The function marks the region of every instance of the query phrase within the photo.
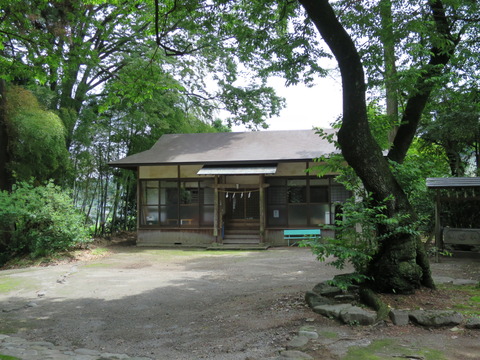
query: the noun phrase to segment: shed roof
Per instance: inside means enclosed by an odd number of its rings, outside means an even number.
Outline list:
[[[309,160],[340,151],[333,144],[319,136],[315,130],[285,130],[283,131],[269,131],[247,132],[187,134],[171,134],[163,135],[151,149],[110,163],[110,165],[118,167],[134,167],[144,165],[194,164],[268,163]],[[334,130],[323,130],[328,134],[333,134]]]
[[[453,177],[449,178],[427,178],[426,183],[427,187],[432,188],[453,188],[480,187],[480,177]]]

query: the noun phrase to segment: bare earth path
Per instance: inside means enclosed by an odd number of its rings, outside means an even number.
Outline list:
[[[435,333],[411,327],[401,329],[351,328],[320,317],[305,307],[303,300],[304,293],[320,281],[331,279],[338,271],[332,267],[318,262],[308,249],[294,248],[275,249],[262,252],[238,252],[222,253],[197,251],[159,250],[122,247],[110,256],[98,260],[40,268],[0,271],[0,333],[13,334],[26,339],[51,342],[57,345],[160,359],[264,359],[276,357],[301,326],[308,325],[320,328],[325,336],[324,342],[318,341],[310,353],[320,359],[336,359],[344,356],[349,346],[358,345],[375,338],[404,336],[409,345],[419,341],[443,352],[447,359],[480,358],[479,333],[451,334],[448,329]],[[339,334],[336,340],[328,340],[328,334]],[[457,351],[459,347],[468,350],[462,355]]]

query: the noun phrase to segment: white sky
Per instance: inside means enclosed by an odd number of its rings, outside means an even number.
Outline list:
[[[315,86],[309,88],[303,85],[285,87],[283,79],[277,78],[269,80],[269,84],[276,89],[278,95],[286,98],[286,106],[281,112],[279,117],[273,118],[268,120],[269,128],[266,130],[296,130],[311,129],[314,127],[331,128],[331,125],[342,112],[342,93],[340,80],[329,77],[316,79]],[[246,131],[245,126],[234,126],[231,131]]]

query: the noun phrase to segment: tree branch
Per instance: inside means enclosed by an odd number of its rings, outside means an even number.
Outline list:
[[[455,39],[452,35],[443,4],[441,0],[432,0],[429,4],[435,24],[437,32],[448,46],[442,47],[433,45],[431,49],[431,56],[428,64],[425,66],[414,87],[415,92],[409,96],[400,126],[394,140],[393,145],[388,154],[389,159],[398,163],[402,163],[415,136],[424,109],[432,91],[435,85],[432,79],[442,73],[445,66],[450,60],[458,43],[460,38]]]

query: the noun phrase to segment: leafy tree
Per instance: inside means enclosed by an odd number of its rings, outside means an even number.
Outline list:
[[[7,124],[6,99],[6,83],[4,79],[0,79],[0,190],[9,190],[11,187],[11,183],[12,181],[10,172],[7,169],[8,164],[10,161],[9,144],[9,140]]]
[[[338,140],[345,158],[361,179],[366,189],[379,204],[389,198],[384,214],[389,218],[401,220],[395,227],[408,229],[407,224],[416,221],[416,215],[401,185],[394,175],[369,129],[366,101],[366,84],[362,59],[352,38],[341,24],[335,12],[326,0],[300,0],[308,15],[333,53],[338,62],[342,77],[343,93],[343,118],[341,127],[338,133]],[[472,14],[474,4],[445,4],[441,1],[428,1],[425,8],[417,4],[419,10],[423,10],[430,20],[426,27],[421,28],[416,34],[429,37],[422,44],[423,56],[418,56],[420,72],[415,73],[399,128],[388,156],[390,160],[402,163],[412,142],[423,111],[433,89],[439,81],[445,67],[454,55],[456,47],[461,39],[462,27],[455,27],[457,18],[452,15],[454,11],[463,10],[465,14]],[[434,287],[424,249],[417,236],[408,231],[395,232],[393,227],[387,224],[378,227],[380,236],[386,235],[379,245],[379,249],[370,263],[367,273],[374,281],[373,285],[378,289],[384,291],[411,292],[421,284]],[[454,35],[453,29],[460,32]]]
[[[66,131],[60,118],[53,113],[43,110],[34,95],[29,91],[17,86],[11,86],[6,94],[7,104],[9,143],[9,152],[11,159],[7,165],[14,174],[17,180],[24,181],[34,178],[39,182],[43,182],[52,178],[57,179],[63,178],[69,167],[68,153],[65,146],[65,137]]]
[[[464,176],[468,173],[478,175],[480,166],[480,151],[479,147],[480,135],[480,120],[479,94],[477,89],[471,90],[467,89],[467,92],[445,91],[442,92],[440,101],[435,101],[429,106],[430,112],[424,117],[419,130],[421,138],[427,143],[439,145],[444,149],[450,170],[452,176]]]
[[[76,169],[75,190],[75,201],[85,212],[94,226],[95,234],[103,234],[124,228],[131,228],[132,209],[134,209],[135,176],[129,171],[113,169],[108,166],[109,162],[120,157],[149,149],[162,134],[170,133],[212,132],[217,130],[197,117],[202,117],[203,108],[198,109],[182,91],[183,87],[170,74],[163,71],[160,65],[155,62],[156,72],[151,69],[152,65],[142,59],[137,59],[134,63],[127,65],[119,72],[117,77],[108,81],[104,93],[108,96],[96,98],[80,114],[83,118],[81,123],[82,127],[77,129],[71,149]],[[134,101],[129,97],[118,97],[124,86],[138,78],[138,67],[145,69],[147,79],[156,85],[148,90],[148,81],[141,80],[138,87],[129,89],[138,92]],[[141,90],[147,88],[146,92]]]
[[[126,100],[135,101],[149,97],[157,87],[164,88],[167,84],[150,81],[149,74],[156,72],[160,63],[160,71],[170,73],[182,85],[174,89],[183,93],[199,109],[201,104],[206,112],[202,119],[211,118],[211,110],[223,106],[233,114],[231,122],[250,122],[262,126],[266,118],[277,114],[284,104],[264,82],[257,83],[253,81],[245,86],[236,83],[238,70],[229,47],[224,45],[230,40],[218,32],[206,34],[206,30],[215,29],[217,20],[224,15],[211,11],[213,7],[203,4],[178,2],[157,4],[157,31],[154,39],[152,22],[150,16],[153,12],[150,2],[139,1],[115,2],[96,2],[82,1],[73,3],[69,1],[30,0],[27,7],[24,3],[6,1],[2,6],[11,19],[4,54],[4,60],[30,66],[35,69],[38,76],[56,94],[49,107],[58,110],[67,130],[67,148],[71,145],[79,118],[64,115],[72,110],[78,114],[90,95],[115,78],[125,66],[133,67],[141,59],[143,71],[139,71],[120,87],[116,89],[110,88],[112,101]],[[218,86],[216,91],[208,91],[207,80]],[[150,51],[154,40],[162,51]]]

